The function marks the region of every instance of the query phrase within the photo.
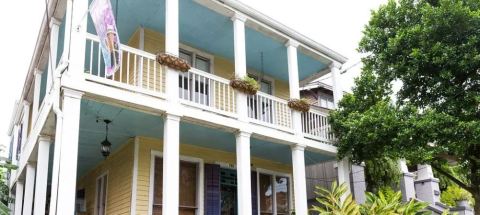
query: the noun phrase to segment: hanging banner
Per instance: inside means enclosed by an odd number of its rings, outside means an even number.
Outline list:
[[[121,61],[121,57],[119,48],[120,42],[116,26],[115,19],[111,5],[110,0],[93,0],[90,6],[89,11],[93,21],[100,42],[100,46],[105,64],[105,68],[106,76],[109,77],[111,76],[119,69]]]

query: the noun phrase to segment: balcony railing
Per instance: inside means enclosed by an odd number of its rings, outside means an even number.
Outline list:
[[[235,100],[235,91],[229,85],[229,80],[192,68],[188,72],[179,74],[179,97],[185,101],[194,105],[199,106],[202,108],[210,109],[216,112],[220,112],[228,115],[236,113]]]
[[[248,116],[255,121],[264,124],[268,124],[278,128],[288,129],[292,129],[291,114],[291,110],[288,106],[288,102],[285,100],[260,92],[256,92],[258,93],[255,95],[248,96],[247,100],[248,112]]]
[[[318,110],[312,108],[309,112],[302,113],[302,130],[305,136],[306,137],[322,141],[331,141],[334,139],[334,135],[331,132],[331,128],[328,121],[327,113],[322,111]]]
[[[86,46],[85,71],[86,79],[92,81],[119,88],[148,94],[165,98],[165,71],[162,66],[156,62],[156,55],[124,45],[120,46],[122,61],[119,70],[112,77],[107,77],[105,71],[105,65],[99,45],[99,41],[97,36],[91,34],[87,34]],[[229,80],[215,75],[193,68],[184,73],[179,73],[178,83],[171,84],[178,84],[179,96],[182,103],[209,111],[225,115],[232,117],[236,117],[236,92],[229,85]],[[259,92],[255,95],[247,96],[248,116],[252,122],[273,128],[293,132],[292,111],[288,106],[287,100],[281,99],[265,93]],[[322,141],[330,141],[334,138],[330,131],[331,130],[327,120],[328,113],[319,110],[313,109],[306,113],[302,113],[302,130],[305,137]]]
[[[106,77],[105,65],[99,45],[99,40],[97,36],[87,33],[85,66],[85,71],[88,75],[87,78],[91,80],[100,82],[122,88],[152,94],[161,94],[165,93],[165,72],[162,66],[156,62],[156,55],[124,45],[120,45],[122,60],[119,70],[110,77]]]

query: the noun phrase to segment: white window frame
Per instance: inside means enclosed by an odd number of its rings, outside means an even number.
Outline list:
[[[260,78],[262,75],[262,79],[267,81],[270,82],[271,86],[272,96],[276,96],[275,86],[275,79],[269,75],[261,74],[255,70],[251,69],[247,69],[247,74],[249,75],[256,76],[254,77]]]
[[[197,188],[196,192],[197,200],[197,208],[196,215],[204,215],[204,163],[203,159],[189,156],[184,156],[180,155],[180,161],[184,161],[189,162],[196,163],[198,164],[197,175]],[[148,214],[151,215],[153,214],[153,209],[154,189],[155,167],[155,158],[163,158],[163,153],[156,150],[152,150],[151,153],[150,169],[149,192]],[[163,178],[163,172],[162,175]]]
[[[215,74],[214,71],[214,55],[210,54],[200,50],[184,44],[179,44],[179,51],[182,50],[192,53],[192,63],[191,67],[196,69],[195,65],[196,63],[196,56],[199,55],[204,58],[208,59],[210,62],[210,70],[208,71],[203,71],[211,74]],[[200,69],[199,71],[201,71]]]
[[[289,191],[288,194],[289,210],[290,212],[293,208],[293,195],[292,197],[293,191],[293,183],[292,176],[291,174],[275,171],[260,168],[256,168],[255,170],[257,174],[257,201],[258,215],[260,215],[261,210],[260,209],[260,182],[259,180],[260,174],[264,174],[271,175],[273,180],[272,183],[272,190],[273,206],[272,204],[273,210],[273,215],[277,215],[277,211],[276,192],[274,184],[277,176],[283,177],[287,177],[289,182],[288,187]]]
[[[106,176],[105,199],[105,204],[104,213],[102,214],[106,215],[107,208],[108,202],[108,179],[109,181],[108,171],[106,171],[98,176],[95,181],[96,186],[95,197],[95,204],[94,213],[95,215],[99,215],[98,206],[99,202],[98,195],[99,190],[98,181]]]

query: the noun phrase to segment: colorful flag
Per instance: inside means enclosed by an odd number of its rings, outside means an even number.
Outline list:
[[[119,69],[121,61],[121,56],[119,48],[120,42],[116,26],[115,19],[111,5],[110,0],[93,0],[90,6],[89,10],[100,42],[100,46],[105,64],[106,76],[108,77],[112,75]]]

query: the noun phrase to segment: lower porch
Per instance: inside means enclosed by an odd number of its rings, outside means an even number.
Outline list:
[[[166,198],[171,198],[170,193],[165,193],[163,185],[164,174],[168,174],[164,169],[164,136],[165,120],[163,116],[86,99],[82,99],[81,108],[77,178],[77,192],[76,209],[78,214],[162,214],[163,204]],[[241,177],[237,177],[236,131],[213,127],[180,120],[179,141],[179,214],[240,214],[238,198],[239,186]],[[250,141],[250,185],[248,189],[251,197],[251,214],[291,214],[295,209],[294,203],[295,197],[291,146],[260,138],[252,134]],[[336,159],[333,156],[311,151],[306,149],[304,166]],[[105,128],[104,119],[113,120],[109,127],[108,139],[112,144],[112,153],[106,159],[102,156],[100,144],[105,138]]]

